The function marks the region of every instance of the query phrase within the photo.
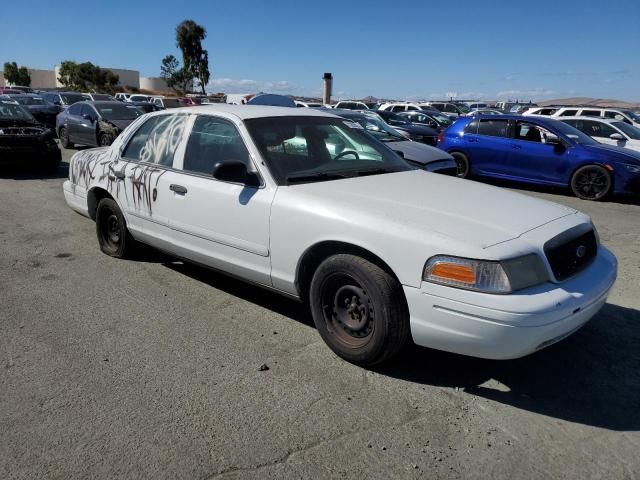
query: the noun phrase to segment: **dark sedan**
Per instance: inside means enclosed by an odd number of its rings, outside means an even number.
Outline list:
[[[83,101],[72,105],[57,116],[56,129],[63,148],[72,148],[74,144],[79,144],[91,146],[109,146],[120,133],[124,129],[135,119],[144,114],[139,108],[132,104],[123,103],[118,101]]]
[[[432,128],[440,132],[441,132],[450,126],[454,122],[451,118],[439,112],[419,110],[417,111],[408,111],[399,113],[400,116],[415,124],[424,125]]]
[[[401,116],[397,113],[386,111],[376,111],[377,114],[388,124],[401,132],[406,132],[411,140],[422,142],[432,146],[436,146],[437,142],[438,131],[430,127],[423,124],[414,124],[406,118]]]
[[[52,129],[55,129],[56,123],[56,116],[62,109],[62,108],[44,100],[41,96],[34,94],[24,94],[22,95],[7,95],[10,99],[17,102],[24,107],[42,124]]]
[[[9,164],[16,166],[22,166],[26,164],[31,164],[51,170],[56,170],[61,160],[61,153],[55,141],[54,132],[42,125],[26,110],[20,105],[13,101],[0,99],[0,164],[4,165]]]

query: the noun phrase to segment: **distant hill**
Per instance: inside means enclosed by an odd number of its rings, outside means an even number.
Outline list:
[[[582,105],[603,106],[607,106],[621,108],[640,109],[640,102],[628,102],[612,99],[602,99],[586,97],[573,97],[569,98],[555,99],[536,102],[541,106],[548,105],[554,105],[558,104],[563,105]]]

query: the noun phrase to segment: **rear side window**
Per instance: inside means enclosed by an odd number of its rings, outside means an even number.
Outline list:
[[[560,116],[574,116],[577,114],[578,110],[577,109],[575,110],[567,110],[561,113]]]
[[[481,119],[478,128],[478,134],[481,135],[497,137],[508,137],[508,120],[497,120]]]
[[[228,121],[213,116],[199,116],[195,122],[188,141],[184,159],[183,170],[199,173],[211,176],[216,162],[234,160],[243,162],[249,168],[249,153],[236,127]]]
[[[605,114],[604,114],[606,118],[610,118],[624,121],[625,119],[624,114],[623,116],[620,112],[612,111],[605,111]]]
[[[612,134],[617,133],[615,129],[604,123],[593,121],[585,120],[581,122],[582,124],[582,128],[579,127],[580,130],[589,135],[595,137],[604,138],[608,138]]]
[[[123,153],[123,157],[130,161],[151,163],[170,167],[173,163],[175,152],[182,138],[187,119],[187,115],[160,115],[149,118],[132,136]]]
[[[395,105],[397,106],[393,106],[391,110],[392,112],[396,112],[405,111],[405,107],[401,105]]]
[[[478,128],[479,120],[475,119],[467,125],[464,130],[465,135],[466,134],[474,134],[478,133]]]
[[[71,106],[68,108],[70,114],[75,115],[81,115],[81,111],[83,106],[82,104],[75,104]]]
[[[581,115],[584,116],[600,117],[600,111],[594,110],[583,110]]]

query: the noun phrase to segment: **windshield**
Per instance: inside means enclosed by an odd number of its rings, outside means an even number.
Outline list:
[[[636,113],[629,110],[622,110],[621,112],[623,113],[636,123],[640,123],[640,115],[636,114]]]
[[[581,131],[563,122],[559,121],[554,121],[553,126],[562,134],[574,142],[581,145],[599,145],[599,143],[592,138]]]
[[[359,124],[343,118],[293,116],[249,119],[245,121],[250,134],[275,178],[280,185],[338,179],[363,175],[389,173],[413,169],[403,159],[367,135]]]
[[[348,119],[354,121],[361,125],[368,133],[372,135],[378,140],[384,142],[403,141],[407,139],[386,123],[376,114],[364,114],[364,115]]]
[[[39,97],[13,97],[13,100],[17,101],[19,104],[27,106],[42,105],[47,105],[48,103],[43,99]]]
[[[92,94],[93,100],[94,100],[102,101],[100,100],[110,101],[114,99],[109,95],[107,94]]]
[[[434,119],[440,124],[444,126],[448,126],[452,124],[453,120],[449,117],[445,115],[437,113],[433,113],[429,112],[428,115]]]
[[[86,95],[70,93],[61,93],[60,96],[62,100],[65,105],[71,105],[74,103],[87,100],[92,100]]]
[[[611,125],[618,128],[620,130],[630,138],[634,140],[640,140],[640,129],[636,127],[630,125],[624,122],[612,122]]]
[[[459,104],[454,105],[463,113],[469,113],[470,111],[469,107],[468,107],[465,105]]]
[[[18,104],[11,102],[0,101],[0,120],[8,120],[25,121],[35,123],[36,121],[34,117],[26,110]]]
[[[112,103],[108,104],[95,104],[95,107],[103,118],[107,120],[132,120],[143,114],[133,105],[126,105],[118,103]]]

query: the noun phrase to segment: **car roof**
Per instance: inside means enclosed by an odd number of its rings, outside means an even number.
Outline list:
[[[318,117],[330,117],[335,118],[339,115],[333,114],[333,109],[310,108],[306,109],[301,109],[293,107],[282,107],[259,105],[237,105],[216,103],[218,104],[208,104],[171,109],[170,114],[181,113],[204,114],[221,114],[234,117],[243,120],[257,118],[294,116],[307,117],[311,116]],[[154,114],[167,114],[167,111],[154,112]],[[347,112],[355,112],[351,110],[343,110]],[[107,103],[116,103],[114,102],[104,102]],[[337,109],[339,112],[343,109]]]
[[[602,123],[619,123],[623,121],[618,119],[607,118],[588,116],[563,116],[557,118],[563,121],[568,119],[575,120],[590,120]]]

